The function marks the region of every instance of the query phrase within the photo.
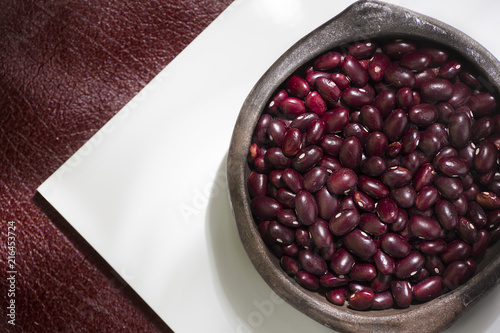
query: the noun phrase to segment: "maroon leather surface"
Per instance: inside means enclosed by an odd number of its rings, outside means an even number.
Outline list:
[[[112,0],[8,0],[0,2],[0,199],[1,303],[0,332],[172,332],[168,327],[48,203],[36,191],[37,187],[79,148],[230,4],[231,0],[144,1]],[[15,326],[9,325],[6,313],[7,303],[12,297],[8,296],[7,265],[7,221],[16,221],[16,260]]]

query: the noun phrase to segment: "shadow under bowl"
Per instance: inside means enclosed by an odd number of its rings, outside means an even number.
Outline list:
[[[404,309],[357,311],[345,306],[332,305],[322,294],[309,291],[298,285],[293,278],[284,273],[277,258],[270,252],[262,240],[251,212],[247,181],[250,171],[246,160],[254,129],[268,101],[279,86],[292,74],[303,65],[326,51],[351,43],[364,40],[399,37],[425,41],[442,46],[464,58],[469,64],[475,64],[480,75],[498,92],[500,85],[500,65],[497,59],[475,41],[456,29],[432,18],[413,12],[401,7],[376,1],[359,1],[348,8],[298,41],[274,63],[256,84],[243,104],[235,126],[228,155],[227,172],[230,199],[240,238],[251,261],[262,277],[277,294],[295,308],[327,327],[345,332],[439,332],[447,328],[497,284],[500,278],[500,241],[489,247],[475,274],[467,283],[428,302],[413,305]]]

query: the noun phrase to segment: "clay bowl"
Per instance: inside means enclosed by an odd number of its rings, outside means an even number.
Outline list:
[[[276,293],[295,308],[327,327],[344,332],[438,332],[446,329],[498,283],[500,274],[500,241],[488,249],[484,258],[478,266],[475,276],[465,284],[428,302],[411,306],[404,309],[392,309],[377,311],[355,311],[345,305],[341,307],[333,305],[322,295],[304,289],[282,271],[278,259],[266,248],[259,234],[249,206],[250,199],[248,193],[246,183],[250,170],[247,164],[247,155],[251,140],[253,130],[268,100],[281,83],[303,64],[329,49],[357,41],[387,37],[402,37],[428,41],[442,45],[450,50],[459,54],[467,61],[477,65],[480,75],[498,91],[500,86],[500,64],[487,50],[463,33],[439,21],[397,6],[374,1],[359,1],[297,42],[275,62],[256,84],[243,104],[235,126],[228,155],[227,174],[230,198],[235,219],[241,240],[251,261],[262,277]]]

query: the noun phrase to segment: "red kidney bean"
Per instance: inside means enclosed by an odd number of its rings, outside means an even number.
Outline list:
[[[286,227],[295,228],[301,225],[300,224],[297,219],[295,212],[291,209],[282,209],[277,215],[277,220]]]
[[[265,174],[259,173],[255,171],[252,171],[249,176],[247,181],[247,185],[249,193],[252,198],[265,195],[267,191],[268,181],[268,176]]]
[[[413,187],[414,187],[416,191],[419,191],[423,188],[427,186],[432,184],[434,180],[436,174],[434,168],[431,163],[426,163],[419,168],[415,175],[413,179]]]
[[[357,207],[361,210],[371,212],[375,210],[375,203],[373,199],[369,196],[364,193],[359,191],[355,191],[353,195],[353,199]]]
[[[316,114],[311,112],[307,112],[298,116],[294,119],[292,121],[289,126],[291,128],[296,128],[300,130],[300,132],[306,133],[312,121],[319,118],[320,117]]]
[[[358,181],[358,186],[360,190],[371,197],[375,199],[381,199],[388,196],[389,190],[380,180],[373,178],[365,176],[359,176]]]
[[[400,40],[396,40],[383,44],[382,48],[385,54],[387,54],[390,58],[395,59],[401,59],[402,56],[407,53],[416,51],[418,49],[417,48],[416,44],[410,41]]]
[[[276,196],[276,200],[285,208],[295,208],[295,202],[296,194],[284,188],[281,188],[277,190]]]
[[[407,209],[414,206],[417,197],[417,193],[411,184],[390,190],[390,198],[395,201],[398,207],[402,208]]]
[[[425,156],[430,157],[435,155],[441,148],[441,141],[438,136],[434,133],[426,130],[427,131],[422,131],[420,134],[420,138],[418,146],[418,148]]]
[[[267,229],[268,234],[272,237],[275,242],[285,245],[288,245],[294,242],[294,232],[289,228],[276,221],[273,220],[268,224]]]
[[[419,72],[425,70],[429,65],[431,58],[431,56],[425,53],[417,51],[413,51],[405,54],[401,57],[400,64],[401,66],[411,70]]]
[[[300,285],[306,289],[313,291],[318,290],[320,286],[319,282],[319,278],[312,274],[304,270],[299,270],[301,271],[298,271],[295,278],[296,280],[299,284]]]
[[[333,242],[333,237],[329,231],[329,227],[328,222],[322,219],[317,218],[314,223],[310,225],[308,229],[311,237],[315,245],[320,248],[326,248],[330,247]]]
[[[307,228],[303,227],[298,227],[300,228],[295,229],[295,238],[297,243],[300,247],[310,249],[314,248],[314,242],[313,242],[310,234]]]
[[[388,141],[386,136],[381,132],[376,131],[369,134],[366,141],[365,146],[365,152],[367,156],[382,156],[386,151],[388,147]]]
[[[480,117],[489,115],[495,110],[497,106],[497,102],[495,97],[489,93],[483,92],[479,92],[481,93],[473,94],[468,100],[467,104],[471,110],[475,117]]]
[[[295,211],[299,222],[304,225],[312,225],[318,216],[318,207],[315,199],[313,195],[305,190],[302,190],[297,193],[295,200]]]
[[[471,142],[458,151],[458,155],[461,159],[465,161],[469,167],[472,167],[473,161],[475,154],[477,148],[473,142]]]
[[[323,287],[328,288],[337,288],[342,287],[347,285],[349,281],[349,278],[344,276],[340,277],[334,274],[327,272],[329,273],[326,273],[320,277],[320,283]],[[339,289],[343,290],[343,287]]]
[[[340,88],[336,85],[334,81],[329,78],[320,76],[315,81],[315,87],[322,98],[328,103],[333,104],[337,102],[341,94]]]
[[[430,63],[429,61],[429,66],[434,67],[440,66],[445,63],[448,59],[448,53],[442,50],[432,46],[428,46],[424,45],[419,48],[420,52],[422,52],[429,55],[431,58]]]
[[[377,108],[372,105],[364,105],[360,110],[360,121],[370,132],[381,131],[383,126],[383,120],[382,116]]]
[[[305,139],[307,144],[314,144],[312,145],[318,144],[322,139],[326,131],[326,126],[322,119],[314,119],[311,123],[306,133]]]
[[[459,219],[457,228],[457,232],[460,237],[465,241],[471,244],[477,242],[478,238],[478,231],[477,229],[471,221],[465,217],[461,216]]]
[[[315,145],[311,145],[302,149],[293,159],[291,164],[292,168],[301,173],[305,173],[313,167],[319,162],[323,155],[323,151],[319,146]]]
[[[412,71],[406,68],[400,66],[396,63],[392,63],[385,71],[384,76],[384,81],[395,89],[405,88],[403,87],[413,88],[415,84],[415,77]]]
[[[250,204],[253,213],[256,219],[260,221],[267,220],[274,220],[279,212],[283,209],[282,205],[276,200],[270,197],[266,196],[259,196],[252,199]]]
[[[301,99],[294,97],[287,97],[279,103],[278,108],[281,113],[288,119],[292,119],[306,112],[305,106],[303,101]]]
[[[322,71],[312,71],[308,73],[305,78],[306,82],[308,83],[310,87],[314,87],[315,82],[318,77],[325,77],[329,78],[331,75],[331,73]]]
[[[413,299],[412,289],[411,285],[408,281],[404,280],[393,280],[391,283],[391,291],[394,301],[397,306],[401,308],[408,308]]]
[[[366,310],[370,308],[372,306],[374,298],[374,294],[373,291],[365,290],[360,290],[355,292],[349,297],[348,302],[350,307],[356,310]]]
[[[323,114],[321,118],[324,122],[326,126],[326,133],[337,133],[342,131],[346,126],[349,122],[349,113],[347,109],[341,108],[335,108],[335,109],[328,111]]]
[[[400,166],[401,166],[409,170],[412,175],[414,175],[422,165],[428,162],[428,158],[424,156],[421,152],[417,151],[414,151],[410,153],[400,157],[400,162],[401,160]]]
[[[431,276],[442,276],[446,268],[445,264],[442,261],[438,255],[426,255],[426,258],[425,267]]]
[[[386,68],[390,66],[391,62],[390,58],[385,54],[383,53],[376,53],[370,61],[367,70],[368,74],[373,81],[377,82],[382,80],[383,79]]]
[[[358,264],[354,264],[350,272],[349,273],[349,278],[353,281],[361,281],[359,282],[367,281],[367,282],[371,281],[375,278],[377,274],[377,270],[376,269],[372,264],[366,263],[356,263]]]
[[[332,303],[339,306],[345,305],[344,304],[346,300],[346,292],[344,288],[335,288],[337,289],[332,289],[327,291],[325,295],[328,300]]]
[[[378,93],[373,102],[373,106],[377,108],[384,119],[386,117],[395,109],[396,105],[396,93],[392,90],[385,90]],[[405,125],[406,127],[406,122]]]
[[[378,310],[384,310],[393,307],[394,302],[393,297],[390,291],[382,291],[384,292],[375,293],[374,296],[373,302],[371,306],[371,309]]]
[[[375,279],[371,281],[370,286],[370,287],[373,291],[377,293],[387,291],[390,289],[390,285],[392,280],[392,274],[383,274],[379,272],[378,273]]]
[[[472,275],[471,270],[465,261],[454,261],[448,265],[443,275],[443,283],[447,288],[451,290],[455,289],[466,282]]]
[[[364,146],[366,142],[366,140],[369,134],[368,130],[360,124],[358,123],[350,123],[344,128],[343,133],[344,138],[347,138],[352,136],[357,138],[362,146]]]
[[[401,152],[404,154],[408,154],[412,152],[417,148],[420,138],[420,131],[417,130],[419,129],[409,129],[403,136],[401,142],[402,143]]]
[[[406,257],[409,253],[411,248],[407,240],[400,235],[395,233],[388,233],[383,235],[381,239],[380,247],[383,251],[389,255],[394,258],[401,258]]]
[[[469,86],[464,83],[460,82],[458,82],[453,85],[453,92],[450,98],[447,102],[452,106],[456,108],[457,108],[465,104],[470,97],[471,95],[471,90]]]
[[[473,166],[478,172],[485,173],[489,172],[494,169],[497,165],[498,154],[498,150],[494,144],[488,141],[482,141],[476,150],[473,160]]]
[[[326,183],[329,174],[326,167],[318,166],[314,167],[305,174],[303,178],[302,186],[307,192],[314,193],[320,190]]]
[[[294,259],[288,256],[282,256],[280,260],[280,264],[283,269],[285,273],[291,276],[295,276],[298,272],[300,269],[298,262]]]
[[[367,176],[372,177],[377,177],[381,175],[386,169],[387,168],[385,160],[381,157],[377,156],[372,156],[367,158],[361,162],[361,172]]]
[[[288,157],[292,157],[296,155],[301,149],[302,145],[302,136],[301,131],[295,128],[290,128],[285,132],[282,143],[282,151],[284,155]]]
[[[331,73],[330,78],[330,79],[334,81],[335,83],[340,89],[342,91],[350,87],[350,80],[345,75],[341,73],[335,72],[336,73]]]
[[[435,205],[434,209],[436,217],[444,230],[451,230],[455,229],[458,225],[458,215],[454,205],[450,201],[444,200],[439,200]]]
[[[336,245],[334,242],[327,247],[317,247],[316,246],[315,251],[318,251],[319,256],[322,257],[325,261],[330,262],[336,250]]]
[[[320,276],[324,274],[327,270],[327,265],[325,261],[320,257],[310,250],[309,249],[305,249],[300,251],[298,257],[298,261],[303,269],[308,272],[316,276]]]
[[[438,74],[438,76],[446,79],[451,79],[457,76],[460,72],[462,68],[462,64],[454,60],[449,60],[443,64],[440,68]]]
[[[330,192],[337,195],[348,193],[354,189],[357,183],[358,179],[357,175],[352,169],[346,168],[340,168],[331,174],[327,181],[327,187]]]
[[[374,213],[363,213],[360,217],[360,221],[359,228],[369,234],[376,236],[380,236],[386,233],[386,232],[388,228],[386,224],[381,221],[380,220]]]
[[[344,209],[338,213],[330,220],[329,224],[329,228],[331,232],[334,236],[342,236],[350,232],[356,228],[359,224],[360,220],[360,216],[359,212],[355,209]]]
[[[487,213],[487,221],[488,219],[487,228],[489,230],[491,230],[495,228],[499,225],[500,221],[500,210],[498,209],[494,209],[496,210],[489,210]]]
[[[323,150],[325,154],[335,157],[338,157],[340,149],[344,140],[344,139],[337,135],[331,134],[327,134],[323,136],[323,137],[319,144],[319,145]]]
[[[411,251],[407,256],[395,262],[395,271],[394,273],[396,278],[403,280],[403,279],[407,279],[412,276],[418,273],[418,272],[423,266],[425,262],[425,258],[420,252],[416,251]]]
[[[352,268],[355,263],[355,258],[347,250],[343,248],[339,248],[333,257],[330,263],[330,267],[334,273],[341,277],[348,275]]]
[[[404,134],[405,128],[408,122],[408,115],[404,110],[400,109],[396,109],[389,114],[386,118],[383,127],[382,131],[386,136],[388,138],[389,142],[393,142],[399,140],[402,136]]]
[[[367,84],[368,80],[368,73],[359,62],[357,59],[350,55],[347,55],[344,59],[342,65],[342,70],[350,79],[352,84],[358,87],[362,87]]]
[[[408,229],[407,228],[408,218],[408,214],[405,209],[399,208],[398,211],[398,215],[396,219],[396,221],[389,225],[389,229],[394,232],[403,232]]]
[[[361,161],[362,157],[362,147],[360,141],[356,137],[352,136],[344,140],[339,152],[339,160],[343,167],[352,169],[356,169],[359,165]]]
[[[359,42],[349,46],[348,50],[348,54],[356,58],[357,59],[364,59],[371,58],[375,52],[377,48],[377,44],[372,42]]]
[[[461,240],[454,240],[448,244],[445,251],[441,255],[441,259],[446,265],[454,261],[461,260],[465,260],[470,257],[472,250],[472,246]]]
[[[304,102],[305,107],[308,112],[312,112],[318,115],[319,116],[323,115],[327,110],[327,106],[325,102],[321,96],[317,91],[312,91],[305,97]]]
[[[326,156],[324,155],[321,159],[318,165],[326,168],[328,173],[330,174],[339,169],[342,167],[339,160],[337,158],[330,156]]]
[[[292,164],[292,159],[284,155],[282,149],[277,147],[273,147],[268,150],[267,151],[264,156],[264,159],[266,163],[268,163],[277,169],[285,169],[291,166]]]
[[[477,202],[473,201],[469,201],[468,204],[467,218],[478,228],[482,228],[486,226],[487,222],[487,217],[486,213],[482,207]]]
[[[449,81],[445,79],[439,78],[435,78],[422,82],[420,89],[420,93],[422,100],[431,103],[447,101],[453,96],[453,84]]]
[[[458,199],[453,200],[452,202],[456,210],[458,215],[461,216],[465,215],[467,212],[468,206],[467,201],[464,196],[465,195],[461,195]]]
[[[272,145],[278,146],[281,147],[284,135],[287,130],[287,128],[284,122],[275,120],[269,124],[268,129],[268,135]]]
[[[484,208],[490,210],[495,210],[500,208],[500,196],[496,195],[495,193],[489,192],[481,192],[476,195],[476,202]]]
[[[348,106],[355,109],[359,109],[366,105],[372,103],[373,99],[368,93],[365,89],[361,88],[353,87],[349,87],[343,91],[340,98],[343,103]]]
[[[436,188],[432,186],[426,186],[419,191],[416,196],[415,203],[415,207],[420,210],[424,211],[432,207],[440,198],[440,196]]]
[[[377,270],[382,274],[387,275],[393,274],[395,270],[395,262],[393,258],[380,249],[377,249],[373,257]]]
[[[435,298],[441,294],[443,290],[442,282],[442,278],[438,276],[430,277],[420,282],[413,287],[413,295],[415,299],[419,301],[424,302],[431,300]]]
[[[472,257],[476,257],[482,255],[488,246],[490,242],[490,234],[488,231],[484,229],[480,229],[478,232],[478,241],[472,245],[472,249],[471,254]]]
[[[421,242],[419,246],[420,251],[426,254],[433,255],[438,255],[443,253],[446,249],[447,245],[446,241],[440,238],[439,239]]]
[[[341,210],[353,209],[356,210],[357,208],[352,196],[350,195],[344,197],[341,202]]]
[[[434,178],[433,184],[439,192],[444,198],[449,199],[456,200],[462,195],[463,191],[463,187],[461,181],[457,178],[453,178],[445,176],[440,175],[436,175],[435,180]]]
[[[355,229],[342,237],[343,243],[346,248],[355,255],[363,259],[368,259],[372,257],[376,251],[377,247],[373,239],[367,234],[363,231],[359,229]]]
[[[467,163],[459,157],[444,157],[438,160],[437,166],[440,171],[447,176],[452,177],[456,177],[465,175],[469,171]]]
[[[301,99],[305,98],[308,94],[310,90],[309,84],[308,84],[306,80],[297,75],[292,75],[287,81],[285,87],[286,90],[289,95],[297,98]]]
[[[440,103],[436,105],[436,106],[438,113],[438,121],[446,125],[448,124],[450,116],[455,113],[455,109],[448,103]]]
[[[398,213],[398,207],[396,203],[391,199],[387,197],[380,199],[376,204],[376,212],[378,216],[381,221],[387,224],[393,223],[397,219]]]
[[[492,136],[496,126],[493,118],[487,116],[474,120],[476,121],[472,124],[471,133],[471,139],[474,143],[478,143],[483,140]]]
[[[380,177],[381,182],[391,189],[401,187],[406,185],[412,180],[412,175],[409,170],[403,167],[397,166],[388,168]]]
[[[471,133],[471,126],[468,115],[464,113],[455,113],[450,116],[448,124],[449,137],[449,141],[452,146],[459,149],[465,147],[469,142],[470,137]]]
[[[327,71],[332,70],[339,66],[341,62],[342,57],[341,56],[338,52],[328,52],[320,56],[315,60],[313,65],[316,70],[321,71]]]
[[[302,175],[293,169],[290,168],[284,169],[281,177],[281,181],[286,188],[295,193],[297,193],[301,190],[303,189],[303,179]]]
[[[288,96],[287,92],[283,89],[276,93],[267,106],[266,110],[269,115],[277,115],[278,113],[278,104]],[[263,116],[266,115],[265,113]]]
[[[390,159],[395,159],[397,162],[397,157],[398,157],[400,153],[402,148],[402,144],[400,142],[396,141],[397,142],[393,142],[387,146],[386,155],[386,157]]]
[[[429,218],[422,216],[415,215],[410,218],[409,225],[410,230],[413,235],[421,239],[428,240],[434,240],[439,238],[441,234],[441,227],[439,223],[435,219]]]
[[[326,186],[324,186],[315,194],[315,198],[318,206],[318,216],[326,220],[330,220],[333,216],[337,214],[340,208],[340,203],[336,196],[332,195],[328,190]]]

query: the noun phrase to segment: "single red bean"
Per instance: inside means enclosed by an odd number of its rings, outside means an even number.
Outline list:
[[[449,81],[445,79],[439,78],[435,78],[422,82],[420,89],[420,94],[422,99],[427,102],[432,103],[447,101],[453,96],[453,84]]]
[[[478,228],[482,228],[485,227],[488,222],[487,214],[484,210],[481,205],[474,201],[469,201],[468,204],[467,218]]]
[[[381,131],[383,126],[383,120],[382,116],[377,108],[372,105],[364,105],[360,110],[360,121],[370,132]]]
[[[417,193],[411,184],[390,190],[390,198],[395,201],[397,205],[401,208],[407,209],[414,206],[417,197]]]
[[[284,155],[288,157],[292,157],[296,155],[300,150],[302,146],[302,136],[301,131],[295,128],[290,128],[285,132],[282,143],[282,151]]]
[[[454,205],[450,201],[444,200],[439,200],[435,205],[435,211],[436,217],[444,230],[451,230],[455,229],[458,225],[458,215]]]
[[[439,239],[426,241],[422,242],[419,247],[420,251],[426,254],[433,255],[438,255],[443,253],[446,249],[447,245],[446,241],[440,238]]]
[[[325,77],[318,77],[315,81],[315,87],[323,99],[328,103],[333,104],[337,102],[341,94],[340,88],[336,85],[334,81],[329,78]]]
[[[342,91],[348,88],[351,84],[349,78],[347,78],[347,76],[341,73],[335,72],[330,74],[330,79],[332,79],[340,89]]]
[[[349,46],[348,50],[348,54],[356,58],[357,59],[364,59],[371,58],[375,52],[377,48],[377,44],[372,42],[359,42]]]
[[[355,264],[354,264],[349,274],[351,281],[361,281],[359,282],[367,281],[367,282],[371,281],[375,278],[377,274],[377,270],[376,269],[372,264],[368,263],[357,263]]]
[[[461,260],[465,260],[470,257],[472,250],[472,246],[461,240],[454,240],[448,244],[445,251],[441,255],[441,259],[446,265],[454,261]]]
[[[446,79],[451,79],[457,76],[460,72],[462,68],[462,64],[455,60],[449,60],[443,64],[440,68],[438,74],[438,76]]]
[[[432,184],[434,180],[436,174],[434,168],[431,163],[426,163],[419,168],[415,175],[413,179],[413,186],[417,192],[418,191],[419,191],[424,187]]]
[[[317,218],[314,223],[310,225],[308,229],[312,239],[315,245],[320,248],[328,248],[333,242],[333,237],[329,231],[329,227],[328,222],[320,218]]]
[[[389,114],[385,120],[384,125],[382,131],[386,136],[388,138],[389,142],[393,142],[399,140],[402,136],[404,132],[406,126],[408,122],[408,115],[404,110],[400,109],[396,109]]]
[[[469,171],[467,163],[459,157],[444,157],[438,160],[437,166],[440,171],[447,176],[452,177],[456,177],[465,175]]]
[[[372,306],[374,298],[374,294],[373,291],[364,290],[360,290],[355,292],[350,296],[348,300],[349,304],[350,307],[356,310],[366,310],[370,308]]]
[[[329,78],[331,75],[331,73],[323,71],[317,71],[319,70],[308,72],[305,78],[306,82],[308,83],[310,87],[314,87],[315,82],[317,78],[321,77],[325,77]]]
[[[341,238],[346,248],[355,255],[361,258],[366,260],[372,258],[376,251],[377,246],[372,238],[367,234],[363,231],[359,229],[355,229]]]
[[[394,232],[403,232],[408,229],[407,228],[408,220],[408,215],[405,209],[399,208],[398,211],[398,215],[396,219],[396,221],[389,225],[389,229]]]
[[[346,168],[340,168],[332,173],[328,179],[327,183],[327,187],[330,193],[338,195],[348,193],[354,189],[357,183],[358,179],[357,175],[352,169]]]
[[[321,118],[324,122],[326,126],[326,133],[337,133],[343,131],[343,130],[349,122],[349,111],[344,108],[335,108],[335,109],[328,111],[323,114]]]
[[[330,263],[330,269],[336,274],[340,277],[343,277],[349,273],[355,263],[355,259],[350,252],[343,248],[339,248],[333,257]]]
[[[373,81],[378,82],[382,80],[383,79],[386,68],[390,66],[391,62],[390,58],[385,54],[383,53],[376,53],[370,61],[368,65],[367,71],[370,77]]]
[[[423,266],[425,262],[425,258],[420,252],[416,251],[411,251],[407,256],[395,262],[395,277],[399,279],[407,279],[414,275],[418,273],[418,272]]]
[[[486,116],[475,120],[472,126],[471,131],[471,141],[477,143],[485,139],[491,137],[495,129],[495,122],[493,118],[488,116]]]
[[[424,211],[432,207],[440,198],[440,196],[436,188],[432,186],[426,186],[419,191],[416,196],[415,203],[415,207],[420,210]]]
[[[302,185],[304,189],[311,193],[314,193],[320,190],[326,183],[329,174],[326,167],[318,166],[308,171],[304,176]]]
[[[301,271],[298,271],[295,278],[296,280],[299,284],[300,285],[306,289],[313,291],[318,290],[320,286],[319,282],[319,278],[312,274],[304,270],[299,270]]]
[[[291,119],[292,119],[306,112],[306,109],[304,103],[301,99],[294,97],[287,97],[279,103],[278,109],[286,118]]]
[[[344,139],[337,135],[331,134],[327,134],[323,136],[323,137],[319,144],[319,145],[323,150],[324,154],[326,154],[337,158]]]
[[[326,103],[321,96],[317,91],[312,91],[305,97],[304,102],[305,107],[308,112],[312,112],[318,115],[319,116],[323,115],[327,110],[327,106]]]
[[[445,103],[440,103],[436,105],[436,106],[438,113],[438,121],[446,125],[449,121],[449,117],[456,112],[455,111],[455,110],[453,106],[452,107],[449,103],[443,102]]]
[[[395,89],[405,88],[403,87],[413,88],[415,84],[415,77],[412,71],[406,68],[400,66],[396,63],[392,63],[385,71],[384,76],[384,81]]]
[[[359,176],[358,181],[358,185],[360,190],[365,193],[371,197],[375,199],[381,199],[388,196],[390,190],[378,179],[365,176]]]
[[[382,157],[378,156],[372,156],[367,158],[361,162],[361,172],[367,176],[372,177],[377,177],[381,175],[386,169],[387,168],[385,160]]]
[[[267,231],[272,238],[278,243],[285,245],[288,245],[294,242],[295,236],[294,238],[295,234],[294,231],[278,222],[273,220],[269,224],[267,228]]]
[[[353,195],[353,199],[356,205],[359,209],[364,211],[371,212],[375,210],[375,203],[373,199],[371,197],[360,191],[355,191]]]
[[[411,303],[413,299],[412,289],[411,285],[408,281],[404,280],[393,280],[391,283],[391,292],[395,303],[398,307],[403,308],[408,308]]]
[[[467,104],[470,108],[475,117],[480,117],[484,116],[489,115],[496,109],[497,103],[496,99],[492,94],[484,92],[480,92],[471,96],[468,101]]]
[[[370,287],[373,291],[377,293],[387,291],[390,289],[390,285],[392,280],[392,274],[383,274],[379,272],[374,280],[370,282]]]
[[[347,138],[352,136],[357,138],[362,146],[364,146],[368,137],[369,133],[367,129],[365,127],[358,123],[350,123],[344,128],[343,133],[344,138]]]
[[[373,257],[377,270],[382,274],[386,275],[393,274],[395,270],[395,262],[393,258],[380,249],[377,249]]]
[[[470,137],[471,133],[471,126],[469,118],[467,114],[463,113],[455,113],[450,116],[448,124],[449,137],[449,141],[452,146],[458,149],[466,146],[469,142]]]
[[[390,256],[394,258],[402,258],[406,257],[409,253],[411,248],[410,245],[405,238],[403,238],[400,234],[394,233],[388,233],[383,235],[381,239],[380,248],[386,253]]]
[[[412,234],[416,237],[426,240],[434,240],[439,238],[441,234],[441,227],[439,223],[435,219],[422,216],[415,215],[410,218],[409,224],[409,228]]]
[[[385,90],[378,93],[373,101],[373,106],[377,108],[384,119],[386,117],[395,109],[396,105],[396,93],[392,90]]]
[[[318,207],[315,199],[313,195],[305,190],[302,190],[297,193],[295,200],[295,211],[299,222],[304,225],[310,225],[314,223],[318,216]]]
[[[327,172],[330,174],[339,169],[342,167],[338,159],[334,157],[325,155],[324,154],[317,165],[326,168]]]
[[[278,91],[268,104],[266,110],[269,115],[277,115],[278,113],[278,104],[288,96],[287,92],[283,89],[279,91]]]
[[[311,145],[302,149],[293,159],[291,164],[292,168],[301,173],[305,173],[317,164],[321,159],[323,155],[323,151],[319,146],[315,145]]]
[[[307,145],[308,144],[319,144],[322,139],[322,138],[326,131],[326,126],[322,119],[314,119],[311,123],[309,127],[305,137]]]
[[[358,87],[362,87],[367,84],[368,80],[368,73],[359,62],[356,58],[348,54],[344,59],[342,63],[342,70],[350,79],[352,84]]]
[[[287,208],[280,211],[277,215],[277,220],[282,224],[290,228],[295,228],[301,225],[298,221],[295,213],[294,210],[290,209]]]
[[[392,294],[390,291],[382,291],[384,292],[375,293],[371,309],[376,310],[382,310],[392,308],[394,304],[394,302]]]
[[[378,216],[381,221],[387,224],[393,223],[397,219],[398,213],[398,207],[396,203],[391,199],[389,197],[385,197],[378,201],[376,205],[376,212]]]
[[[434,133],[430,131],[426,130],[427,131],[422,131],[420,134],[420,138],[418,146],[418,148],[425,156],[430,157],[434,156],[441,148],[442,144],[440,138]]]
[[[380,177],[381,182],[391,189],[401,187],[406,185],[412,180],[412,175],[409,170],[403,167],[397,166],[388,168]]]
[[[287,127],[283,121],[278,120],[274,120],[269,124],[268,129],[268,135],[270,142],[270,144],[276,146],[281,147],[284,135],[288,128]]]
[[[482,141],[476,151],[473,160],[473,165],[475,169],[479,172],[483,173],[487,173],[496,168],[497,164],[498,154],[498,150],[494,144],[488,141]]]
[[[469,86],[464,83],[460,82],[458,82],[453,85],[453,91],[452,95],[448,101],[447,102],[452,106],[456,108],[457,108],[465,104],[470,97],[471,95],[471,90]]]
[[[478,230],[470,220],[463,216],[460,216],[458,221],[457,232],[458,236],[466,242],[470,244],[474,244],[478,239]]]
[[[434,67],[440,66],[441,65],[445,63],[448,59],[448,53],[442,50],[435,47],[426,45],[422,45],[419,49],[419,51],[429,55],[431,58],[430,63],[429,61],[429,66]]]
[[[401,57],[400,64],[401,66],[409,69],[415,71],[419,72],[425,70],[428,66],[431,60],[431,56],[425,53],[417,51],[413,51],[415,52],[410,52],[405,54]]]
[[[477,148],[475,144],[473,142],[469,142],[466,146],[458,150],[458,155],[461,159],[465,161],[469,167],[472,167],[473,162],[475,154]]]
[[[382,156],[386,151],[388,147],[388,139],[382,132],[376,131],[369,134],[364,147],[366,156]]]
[[[331,289],[326,292],[326,298],[331,302],[336,305],[340,306],[344,305],[344,304],[346,300],[346,292],[344,288],[338,288],[334,289]]]
[[[336,275],[329,272],[326,273],[320,277],[320,283],[323,287],[328,288],[337,288],[342,287],[347,285],[349,281],[349,278],[344,276],[341,277],[337,275]]]
[[[338,213],[330,220],[329,224],[329,228],[331,232],[334,236],[342,236],[352,231],[359,225],[360,221],[360,216],[359,212],[355,209],[344,209]]]
[[[408,154],[412,152],[417,148],[420,138],[420,131],[417,129],[409,129],[404,135],[402,138],[402,143],[401,152],[404,154]]]
[[[298,261],[303,269],[308,272],[316,276],[320,276],[324,274],[327,270],[327,265],[325,261],[319,256],[312,251],[308,249],[300,250],[298,257]]]
[[[435,180],[434,178],[433,184],[439,192],[444,198],[449,199],[455,200],[459,198],[463,193],[463,187],[461,181],[457,178],[453,178],[445,176],[440,175],[436,175]]]
[[[303,189],[303,179],[302,175],[295,170],[290,168],[286,168],[283,172],[281,177],[281,181],[283,185],[291,191],[295,193],[297,193],[301,190]]]
[[[268,181],[268,176],[265,174],[260,173],[255,171],[252,171],[249,176],[247,181],[247,185],[249,193],[252,198],[265,195],[267,191]]]
[[[340,203],[338,199],[328,191],[327,187],[323,186],[317,193],[316,191],[315,197],[318,207],[318,214],[322,219],[329,220],[335,215],[337,214],[340,208]]]
[[[340,65],[342,57],[341,56],[338,52],[328,52],[320,56],[315,60],[313,65],[316,70],[323,71],[327,71],[332,70],[336,68]]]
[[[276,196],[276,200],[285,208],[295,208],[295,202],[296,194],[284,188],[281,188],[277,190]]]
[[[418,46],[414,43],[409,41],[401,40],[396,40],[384,44],[382,47],[383,52],[393,59],[401,59],[402,56],[407,53],[416,51]]]
[[[496,195],[495,193],[489,192],[481,192],[476,195],[476,202],[484,208],[490,210],[495,210],[500,208],[500,196]]]
[[[453,200],[452,203],[454,206],[456,210],[458,215],[461,216],[465,215],[467,212],[467,210],[468,206],[467,201],[464,196],[465,195],[461,195],[458,199]]]
[[[361,88],[353,87],[349,87],[343,91],[340,98],[343,103],[350,107],[355,109],[359,109],[366,105],[372,103],[373,99],[368,93],[365,89]]]
[[[302,248],[310,249],[314,248],[314,243],[312,239],[308,229],[304,227],[300,227],[296,229],[295,230],[295,235],[296,243]]]
[[[446,269],[443,275],[443,283],[448,289],[452,290],[465,283],[473,274],[468,266],[465,261],[455,261],[450,263]]]
[[[490,234],[486,229],[482,229],[478,231],[478,241],[472,245],[472,247],[471,256],[474,257],[482,255],[488,246],[490,242],[491,236],[490,238]]]
[[[312,121],[319,118],[320,117],[316,114],[311,112],[307,112],[298,116],[294,119],[291,122],[289,126],[291,128],[296,128],[300,130],[300,132],[306,133]]]
[[[435,277],[430,277],[420,282],[413,287],[413,295],[415,299],[419,301],[424,302],[431,300],[437,297],[442,293],[443,289],[442,282],[442,278],[439,276],[433,276]]]
[[[362,147],[360,141],[356,137],[352,136],[344,140],[339,152],[339,160],[344,168],[356,169],[359,165],[361,161],[362,157]]]
[[[282,256],[280,259],[280,264],[283,269],[285,273],[291,276],[295,276],[298,272],[300,269],[298,262],[294,259],[288,256]]]
[[[309,83],[301,77],[297,75],[292,75],[287,81],[285,85],[285,89],[289,95],[300,99],[304,99],[308,94],[310,90]]]
[[[387,224],[383,223],[374,213],[363,213],[360,217],[360,221],[359,228],[369,234],[376,236],[380,236],[386,233],[387,229],[388,229]]]

